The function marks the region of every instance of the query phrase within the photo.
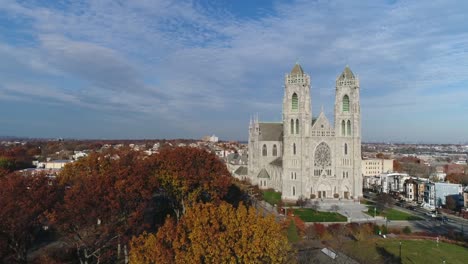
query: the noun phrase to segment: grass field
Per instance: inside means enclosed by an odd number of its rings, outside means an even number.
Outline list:
[[[281,200],[281,194],[280,192],[276,192],[272,190],[267,190],[263,192],[263,199],[267,202],[272,205],[278,205]]]
[[[288,226],[287,233],[287,237],[289,242],[294,243],[298,241],[299,241],[299,236],[297,230],[297,228],[294,221],[290,221],[290,225]]]
[[[422,218],[409,214],[405,212],[390,208],[385,211],[387,212],[381,212],[377,210],[376,213],[377,216],[386,216],[388,220],[422,220]],[[374,216],[374,206],[368,206],[368,210],[366,213],[371,216]]]
[[[403,240],[401,246],[402,263],[443,263],[444,259],[446,263],[466,263],[466,259],[468,258],[468,249],[463,247],[440,242],[438,246],[435,241],[429,240]],[[355,242],[349,242],[344,245],[344,251],[351,255],[355,259],[364,263],[398,263],[399,255],[400,240],[394,239],[372,239],[368,240]]]
[[[316,211],[312,209],[308,208],[296,208],[298,209],[294,209],[294,214],[298,216],[305,222],[346,222],[347,218],[344,216],[338,213],[328,212],[324,212]]]

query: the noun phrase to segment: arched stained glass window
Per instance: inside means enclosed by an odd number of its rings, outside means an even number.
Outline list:
[[[267,147],[265,143],[262,148],[262,156],[267,156]]]
[[[297,144],[293,143],[293,155],[296,155],[296,145]]]
[[[293,186],[292,189],[292,195],[295,196],[296,194],[295,186]]]
[[[349,119],[347,122],[347,135],[350,136],[351,136],[351,122]]]
[[[345,95],[343,98],[343,112],[349,112],[349,99],[348,95]]]
[[[298,110],[298,97],[296,93],[295,92],[292,96],[292,110]]]
[[[273,146],[273,148],[272,155],[275,156],[277,156],[277,147],[275,143]]]
[[[345,143],[344,146],[344,154],[347,155],[348,150],[347,143]]]
[[[291,119],[290,126],[290,131],[291,129],[290,133],[293,134],[294,134],[294,121],[295,120]]]
[[[346,135],[345,131],[346,125],[344,120],[342,120],[341,127],[341,135],[344,136]]]
[[[296,119],[296,132],[295,130],[296,134],[299,134],[299,121],[300,120]]]

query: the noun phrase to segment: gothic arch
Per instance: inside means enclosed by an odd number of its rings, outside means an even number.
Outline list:
[[[277,146],[275,143],[273,146],[272,154],[273,156],[277,156]]]
[[[295,130],[296,134],[299,134],[299,121],[300,120],[296,119],[296,132]]]
[[[267,147],[265,143],[262,148],[262,156],[267,156]]]
[[[345,120],[342,120],[341,127],[341,135],[344,136],[346,135],[345,128],[346,130],[346,125]]]
[[[347,155],[348,151],[348,147],[346,142],[344,145],[344,155]]]
[[[349,119],[347,122],[347,135],[350,136],[351,136],[351,122]]]
[[[292,110],[297,111],[298,109],[298,95],[295,93],[293,93],[291,102]]]
[[[331,186],[327,184],[322,183],[318,185],[317,192],[317,197],[320,198],[326,198],[331,196],[332,194],[332,190]]]
[[[296,155],[296,145],[297,144],[293,143],[293,155]]]
[[[343,97],[342,106],[342,111],[345,112],[349,112],[350,103],[349,98],[349,96],[348,95],[344,95]]]

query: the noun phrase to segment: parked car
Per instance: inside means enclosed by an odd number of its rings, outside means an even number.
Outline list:
[[[435,211],[429,211],[431,212],[427,212],[426,215],[430,216],[435,218],[437,216],[437,212]]]

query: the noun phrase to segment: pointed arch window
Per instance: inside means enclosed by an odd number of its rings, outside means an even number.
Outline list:
[[[343,98],[343,104],[342,111],[345,112],[349,112],[349,96],[347,95],[346,94]]]
[[[347,122],[347,135],[350,136],[351,136],[351,122],[349,119]]]
[[[272,154],[273,156],[277,156],[277,146],[275,143],[273,146]]]
[[[296,155],[296,145],[297,144],[293,143],[293,155]]]
[[[292,195],[295,196],[296,194],[296,190],[294,185],[292,188]]]
[[[346,135],[345,131],[346,125],[344,120],[342,120],[341,127],[341,135],[344,136]]]
[[[294,121],[295,120],[291,119],[290,126],[290,133],[293,134],[294,134]]]
[[[297,111],[298,109],[298,97],[296,93],[293,93],[292,98],[292,110],[293,110]]]
[[[267,156],[267,147],[265,143],[262,148],[262,156]]]
[[[296,134],[299,134],[299,121],[300,120],[296,119],[296,132],[295,130]]]
[[[345,143],[344,146],[344,154],[347,155],[348,151],[347,143]]]

